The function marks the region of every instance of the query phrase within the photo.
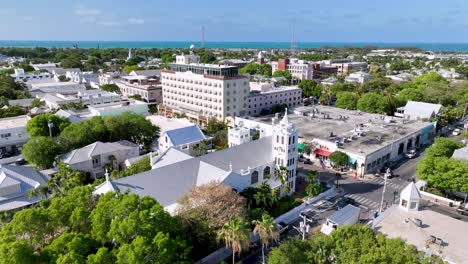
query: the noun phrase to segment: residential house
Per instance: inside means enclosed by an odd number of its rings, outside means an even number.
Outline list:
[[[402,107],[397,108],[397,110],[394,114],[395,116],[410,120],[416,120],[425,119],[429,120],[434,117],[438,115],[443,105],[422,102],[412,101],[408,101],[406,105]]]
[[[351,83],[355,83],[362,84],[365,82],[366,82],[372,78],[370,74],[363,72],[359,71],[361,72],[355,72],[350,74],[346,77],[345,78],[345,82]]]
[[[104,176],[106,166],[111,166],[116,169],[120,169],[120,166],[126,159],[139,156],[139,146],[128,141],[109,142],[105,143],[99,141],[81,148],[73,150],[61,156],[59,160],[69,165],[72,169],[87,172],[91,177],[98,178]]]
[[[0,159],[4,156],[9,153],[14,154],[20,150],[22,146],[28,141],[29,137],[26,130],[26,126],[28,121],[28,116],[24,115],[23,116],[19,116],[0,119]]]
[[[49,178],[31,167],[26,167],[10,165],[0,165],[0,212],[23,208],[34,204],[38,202],[42,199],[41,195],[29,195],[29,192],[38,190],[42,187],[47,186]]]

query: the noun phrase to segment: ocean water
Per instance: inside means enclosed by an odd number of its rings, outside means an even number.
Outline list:
[[[24,47],[28,48],[41,47],[50,48],[54,47],[61,48],[72,48],[75,43],[80,48],[169,48],[187,48],[192,44],[200,48],[200,41],[28,41],[0,40],[0,47]],[[357,47],[374,46],[382,48],[395,47],[414,47],[429,51],[441,51],[468,52],[468,43],[404,43],[354,42],[299,42],[296,47],[301,48],[339,47]],[[289,42],[205,42],[205,47],[210,48],[215,48],[238,49],[244,48],[265,49],[287,49],[291,46]]]

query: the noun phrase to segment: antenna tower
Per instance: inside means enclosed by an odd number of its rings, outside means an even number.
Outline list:
[[[204,48],[205,46],[205,28],[203,25],[201,28],[201,47]]]

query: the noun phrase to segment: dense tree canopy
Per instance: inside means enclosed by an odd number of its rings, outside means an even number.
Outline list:
[[[392,110],[390,105],[386,98],[381,95],[381,94],[373,92],[371,92],[363,95],[358,101],[357,105],[357,109],[361,111],[370,113],[387,114],[391,114]]]
[[[42,114],[36,116],[29,120],[27,124],[26,129],[30,137],[43,136],[50,136],[49,129],[49,121],[53,125],[51,129],[53,137],[58,136],[66,127],[70,125],[70,121],[68,119],[51,114]]]
[[[332,163],[337,166],[341,167],[346,166],[349,162],[349,156],[345,153],[340,151],[336,151],[332,153],[331,153],[329,158]]]
[[[170,216],[154,199],[147,197],[140,198],[136,195],[118,194],[110,193],[100,197],[91,196],[92,187],[85,186],[71,189],[66,195],[54,197],[41,206],[22,210],[14,215],[12,221],[1,227],[0,234],[0,263],[86,263],[140,263],[191,263],[191,244],[179,220]]]
[[[271,70],[271,65],[267,64],[263,64],[251,63],[253,64],[249,64],[240,69],[240,72],[245,74],[256,75],[260,75],[271,76],[272,68]]]
[[[62,153],[63,149],[59,144],[49,137],[45,136],[40,136],[36,137],[32,137],[27,143],[23,145],[22,153],[25,159],[30,163],[41,169],[51,168],[55,160],[56,156]]]
[[[14,117],[17,116],[26,114],[26,111],[20,106],[14,105],[16,106],[10,106],[7,108],[0,108],[0,118]]]
[[[26,87],[23,83],[17,82],[12,78],[9,76],[0,75],[0,108],[8,104],[8,100],[21,99],[23,99],[29,97],[29,94]]]
[[[270,253],[268,259],[268,263],[273,264],[285,264],[308,263],[314,264],[349,263],[391,263],[396,264],[419,263],[444,263],[439,257],[434,256],[430,258],[424,256],[424,253],[417,251],[415,247],[406,243],[400,239],[390,239],[379,233],[375,235],[373,230],[366,226],[358,225],[342,227],[335,231],[329,236],[319,233],[307,240],[303,241],[296,238],[292,238],[281,243],[279,247],[273,249]]]
[[[298,87],[302,89],[302,93],[304,97],[309,97],[314,96],[318,98],[321,96],[322,92],[322,86],[316,83],[315,81],[311,80],[302,80],[298,85]]]
[[[120,93],[120,88],[115,84],[105,84],[100,86],[100,89],[104,91],[111,92]]]
[[[288,71],[277,70],[273,75],[273,77],[283,77],[287,79],[287,80],[291,80],[292,78],[292,76],[290,72]]]
[[[336,107],[351,110],[355,110],[357,106],[358,98],[358,97],[355,93],[351,92],[340,92],[337,94]]]
[[[431,186],[443,190],[448,190],[468,192],[468,162],[464,160],[451,158],[454,150],[463,147],[463,144],[447,138],[437,138],[432,146],[427,149],[425,158],[418,164],[417,171],[418,177],[426,181]]]

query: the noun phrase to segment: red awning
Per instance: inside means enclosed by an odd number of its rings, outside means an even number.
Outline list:
[[[318,155],[326,157],[329,157],[331,153],[331,152],[326,150],[317,148],[317,149],[314,150],[314,152],[317,156]]]

